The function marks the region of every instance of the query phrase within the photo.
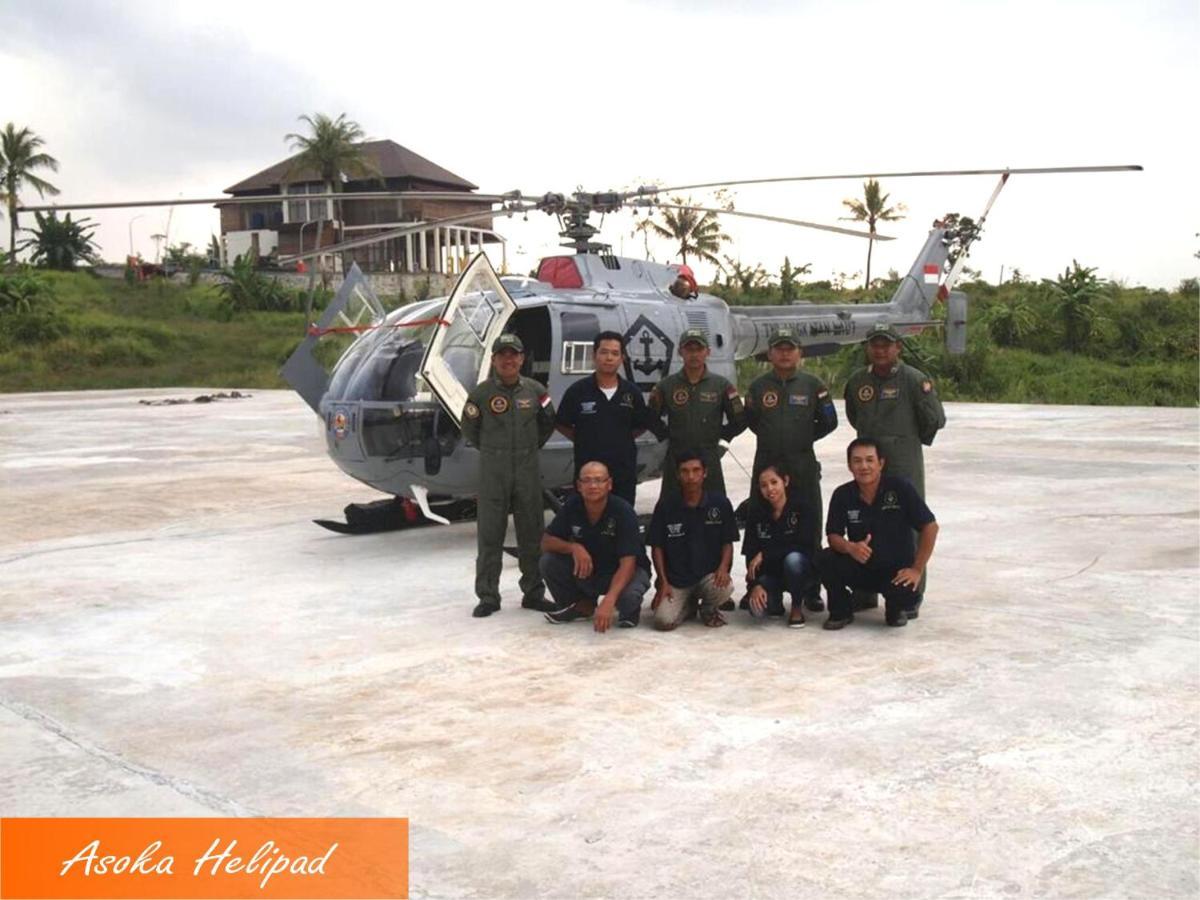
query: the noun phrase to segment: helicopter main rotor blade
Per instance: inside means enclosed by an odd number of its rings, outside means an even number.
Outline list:
[[[675,192],[732,186],[794,182],[837,180],[949,176],[1021,174],[1060,174],[1098,172],[1143,171],[1141,164],[1125,165],[1054,167],[994,169],[939,170],[899,172],[869,172],[853,174],[815,175],[723,181],[656,188],[644,187],[624,193],[625,197],[643,196],[647,194]]]
[[[150,200],[66,204],[48,204],[33,206],[18,205],[17,212],[86,210],[191,205],[248,204],[274,202],[336,199],[337,200],[372,200],[387,199],[470,200],[482,202],[498,203],[521,199],[520,191],[507,194],[474,194],[466,192],[438,191],[380,191],[376,192],[358,192],[260,195],[245,197],[193,198],[184,199]]]
[[[793,225],[879,241],[892,241],[894,237],[870,233],[837,226],[833,226],[782,217],[731,210],[709,208],[690,205],[680,205],[656,202],[652,204],[639,205],[646,209],[665,208],[684,210],[689,209],[723,215],[731,215]]]
[[[497,210],[483,210],[417,223],[412,225],[386,231],[297,254],[278,257],[281,264],[310,259],[320,256],[365,246],[400,237],[443,225],[460,223],[498,216],[510,216],[515,213],[522,213],[538,209],[534,204],[513,205]]]

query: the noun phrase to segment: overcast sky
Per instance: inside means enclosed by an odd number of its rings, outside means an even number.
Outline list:
[[[0,121],[33,128],[59,162],[60,203],[210,196],[291,153],[282,136],[299,128],[300,113],[347,113],[373,138],[390,138],[490,191],[605,190],[657,180],[666,183],[862,171],[1141,163],[1145,173],[1015,177],[1004,191],[970,260],[991,281],[1016,266],[1030,277],[1053,277],[1077,259],[1108,277],[1167,287],[1197,272],[1200,222],[1196,173],[1198,4],[1193,0],[1166,2],[817,2],[456,2],[452,4],[75,2],[0,3]],[[931,220],[949,211],[978,216],[996,179],[969,177],[884,181],[884,190],[907,207],[908,219],[884,227],[899,240],[877,246],[872,270],[907,269]],[[777,270],[785,254],[820,277],[864,268],[866,242],[806,230],[728,220],[732,256]],[[859,183],[739,188],[739,209],[836,224]],[[152,258],[151,233],[166,231],[168,210],[158,209],[93,212],[105,257],[123,258],[132,228],[135,249]],[[539,215],[527,223],[503,220],[514,268],[527,269],[556,246],[551,220]],[[170,238],[203,245],[218,228],[215,210],[181,206],[171,217]],[[628,255],[642,253],[626,212],[606,221],[603,238]],[[665,261],[669,248],[656,244],[652,254]]]

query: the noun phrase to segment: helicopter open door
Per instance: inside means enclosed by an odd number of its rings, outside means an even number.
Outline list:
[[[492,342],[499,336],[516,309],[516,305],[501,283],[485,254],[480,252],[472,260],[462,274],[448,298],[440,319],[447,324],[438,329],[427,350],[421,368],[422,378],[456,424],[461,426],[461,415],[469,393],[487,374],[490,364]]]

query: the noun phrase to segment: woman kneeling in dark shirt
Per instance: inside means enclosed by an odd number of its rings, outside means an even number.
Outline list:
[[[751,614],[756,618],[784,615],[783,594],[786,590],[792,597],[788,627],[804,627],[803,598],[815,575],[813,561],[817,548],[810,545],[815,531],[814,511],[805,509],[797,498],[789,495],[790,478],[772,464],[760,471],[757,484],[759,496],[752,499],[749,507],[742,552],[746,559],[749,588],[748,600]]]

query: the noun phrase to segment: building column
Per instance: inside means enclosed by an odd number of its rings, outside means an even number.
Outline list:
[[[420,266],[420,271],[428,272],[428,252],[427,247],[428,231],[424,230],[418,233],[419,240],[420,256],[419,260]]]
[[[404,266],[406,271],[411,272],[415,271],[413,255],[413,245],[412,234],[406,234],[404,237]]]
[[[282,211],[282,222],[287,225],[290,221],[289,216],[289,201],[285,199],[286,200],[281,201]],[[285,195],[289,194],[289,186],[286,184],[282,184],[282,193]]]
[[[433,230],[433,259],[434,271],[441,273],[443,270],[441,264],[441,226],[436,226]]]

